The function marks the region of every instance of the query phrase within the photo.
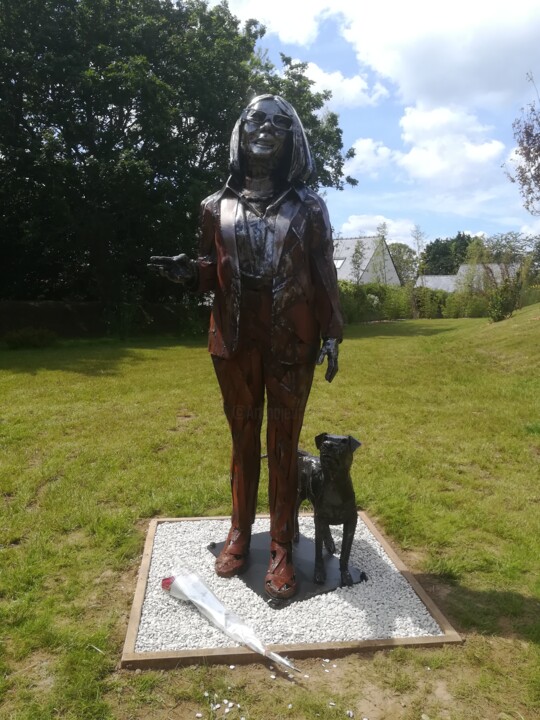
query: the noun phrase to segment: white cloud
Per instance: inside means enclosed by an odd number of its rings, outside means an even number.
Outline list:
[[[349,0],[301,0],[292,3],[276,0],[269,6],[252,0],[228,0],[232,12],[244,19],[254,17],[266,24],[268,33],[275,33],[282,41],[306,46],[301,56],[308,59],[322,21],[329,17],[336,21],[344,38],[354,50],[359,64],[337,68],[332,56],[309,65],[308,74],[318,85],[333,91],[333,105],[340,113],[347,148],[355,137],[356,157],[346,163],[346,173],[363,180],[357,188],[331,194],[331,211],[337,226],[348,232],[373,232],[379,219],[411,217],[422,224],[432,223],[428,230],[435,236],[443,234],[439,226],[480,227],[490,233],[521,227],[528,233],[537,223],[525,216],[517,186],[510,183],[501,166],[505,162],[512,169],[511,123],[521,106],[536,97],[525,76],[529,71],[540,73],[540,3],[536,0],[493,0],[489,3],[458,0],[446,5],[428,0],[409,0],[408,4],[381,0],[377,3],[354,3]],[[361,121],[363,137],[355,135]],[[400,239],[408,243],[408,228]]]
[[[481,136],[493,129],[488,126],[482,125],[474,115],[465,111],[444,106],[428,109],[420,104],[414,107],[406,107],[400,123],[403,139],[407,142],[414,143],[420,138],[437,138],[443,133],[447,134],[462,133],[470,135]]]
[[[540,236],[540,217],[534,217],[528,222],[522,225],[519,229],[519,231],[525,234],[530,235],[536,235]]]
[[[288,0],[274,0],[270,3],[262,3],[258,0],[229,0],[228,4],[231,12],[243,21],[254,18],[266,26],[268,32],[276,33],[282,42],[303,45],[308,45],[316,39],[320,20],[327,15],[333,14],[329,0],[312,0],[309,4],[304,0],[297,0],[293,3]],[[209,5],[215,5],[221,0],[210,0]]]
[[[471,103],[478,107],[501,106],[512,98],[521,97],[526,85],[525,74],[540,62],[540,47],[538,40],[540,21],[540,7],[535,0],[516,0],[510,5],[506,2],[483,3],[458,0],[446,5],[418,0],[407,3],[396,4],[390,12],[386,3],[374,3],[351,12],[350,22],[343,34],[356,49],[359,60],[396,84],[405,102],[421,100],[434,106],[444,102]]]
[[[388,96],[388,91],[380,82],[376,82],[371,90],[366,79],[363,75],[357,74],[351,77],[346,77],[339,71],[327,73],[314,63],[308,63],[306,74],[314,83],[316,91],[329,90],[333,93],[330,103],[330,107],[357,107],[369,105],[375,105],[382,99]]]
[[[325,17],[334,16],[341,25],[343,36],[355,49],[361,68],[369,68],[383,78],[394,82],[404,102],[409,103],[420,101],[435,106],[447,103],[470,104],[476,107],[503,107],[510,102],[521,101],[530,94],[525,75],[540,66],[540,3],[536,0],[493,0],[489,3],[455,0],[451,3],[443,4],[427,0],[410,0],[406,3],[396,3],[383,0],[375,3],[354,3],[344,0],[297,0],[293,3],[282,0],[275,0],[270,4],[262,4],[257,0],[229,0],[230,10],[244,20],[253,16],[261,21],[284,42],[308,45],[316,40],[319,24]]]
[[[428,110],[417,107],[407,107],[400,121],[403,148],[389,148],[383,142],[370,138],[359,138],[353,144],[356,156],[345,164],[345,172],[353,176],[364,174],[376,177],[382,169],[394,166],[402,170],[408,182],[429,183],[431,191],[443,188],[449,190],[458,186],[466,187],[477,186],[487,178],[491,184],[498,178],[503,179],[504,174],[500,166],[504,158],[505,147],[502,142],[489,136],[492,128],[481,124],[475,116],[463,110],[440,107]]]
[[[463,228],[462,219],[466,218],[468,223],[472,221],[485,222],[505,218],[503,222],[508,223],[508,212],[515,209],[515,204],[512,200],[507,183],[502,182],[484,187],[480,183],[466,187],[459,185],[452,188],[440,188],[427,193],[424,189],[418,190],[410,195],[410,208],[421,212],[426,211],[439,215],[452,215],[459,224],[459,229]],[[398,192],[395,196],[395,203],[399,200],[400,195]]]
[[[380,221],[400,223],[392,226],[390,241],[402,242],[415,247],[409,234],[411,226],[418,223],[427,235],[426,244],[437,238],[454,236],[457,231],[485,232],[489,235],[510,230],[520,230],[524,232],[540,232],[540,218],[528,218],[522,209],[518,190],[500,173],[493,183],[453,187],[447,188],[429,181],[423,182],[395,183],[391,185],[373,185],[360,179],[359,187],[328,192],[327,202],[332,220],[337,230],[347,237],[373,233]]]
[[[462,232],[473,237],[475,237],[484,238],[488,236],[488,233],[482,230],[478,230],[476,231],[469,228],[465,228]]]
[[[412,246],[413,244],[411,233],[415,224],[414,222],[408,219],[399,219],[395,220],[382,215],[375,215],[362,214],[358,215],[350,215],[347,221],[342,224],[341,233],[343,237],[368,236],[372,236],[376,234],[378,226],[384,222],[387,224],[388,235],[387,240],[388,243],[397,242],[402,242]]]
[[[397,164],[406,171],[408,177],[414,180],[435,182],[448,188],[460,185],[464,186],[477,185],[487,174],[492,178],[494,170],[502,177],[501,164],[505,147],[501,141],[487,137],[491,128],[481,124],[474,115],[463,110],[440,107],[432,109],[424,109],[420,107],[407,107],[400,123],[402,130],[402,138],[406,146],[411,146],[406,152],[398,152],[393,155]]]
[[[389,166],[392,161],[393,151],[382,143],[371,138],[359,138],[352,145],[356,155],[345,163],[344,171],[346,175],[356,176],[363,174],[367,174],[373,177],[377,176],[379,170]]]

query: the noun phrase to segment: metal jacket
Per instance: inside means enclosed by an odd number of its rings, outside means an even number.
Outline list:
[[[302,186],[290,191],[279,207],[275,225],[272,295],[271,351],[276,360],[289,364],[315,361],[321,338],[333,337],[342,340],[343,323],[339,305],[337,278],[333,257],[333,248],[329,218],[324,201],[314,192]],[[209,352],[224,359],[232,357],[238,347],[242,288],[235,234],[235,221],[237,206],[241,200],[228,183],[222,190],[206,198],[201,205],[201,240],[198,260],[198,291],[203,292],[214,291],[214,299],[209,332]]]

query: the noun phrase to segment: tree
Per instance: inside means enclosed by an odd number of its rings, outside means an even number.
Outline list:
[[[420,257],[420,273],[426,275],[449,275],[456,274],[460,266],[465,260],[467,256],[467,249],[473,239],[470,235],[459,231],[455,237],[443,239],[438,238],[426,246]]]
[[[410,247],[404,243],[396,243],[389,244],[389,250],[397,272],[402,284],[414,282],[418,273],[418,258],[416,252]]]
[[[217,182],[227,158],[227,137],[250,78],[248,64],[262,29],[252,22],[240,33],[237,22],[224,5],[208,11],[204,2],[192,0],[176,7],[168,0],[46,0],[42,3],[23,0],[15,5],[5,1],[0,29],[3,51],[1,67],[6,109],[0,118],[0,184],[11,253],[5,279],[9,294],[16,297],[95,297],[109,303],[123,299],[137,282],[144,282],[149,249],[189,246],[194,235],[200,192]],[[234,75],[222,72],[233,56],[239,64]]]
[[[538,242],[538,237],[515,231],[511,231],[504,233],[498,233],[483,239],[483,244],[487,251],[492,262],[509,264],[514,263],[520,263],[532,252],[536,242]]]
[[[356,285],[360,285],[360,282],[363,271],[363,263],[365,256],[365,246],[363,241],[360,238],[356,243],[353,253],[351,257],[351,264],[352,268],[353,280],[356,284]]]
[[[522,289],[534,276],[534,267],[535,249],[539,238],[516,232],[499,233],[486,238],[474,238],[468,247],[467,263],[471,266],[464,280],[464,291],[485,295],[488,302],[488,313],[490,318],[496,322],[506,319],[520,306]]]
[[[529,277],[530,282],[533,283],[540,284],[540,238],[536,238],[532,249],[530,254]]]
[[[415,224],[412,229],[410,234],[414,244],[414,248],[417,256],[419,258],[424,249],[426,242],[427,235],[421,228],[419,224]]]
[[[298,105],[312,139],[322,184],[343,187],[343,164],[346,157],[336,115],[319,116],[328,95],[312,92],[302,66],[286,59],[284,75],[255,54],[255,44],[265,31],[254,19],[241,28],[225,2],[209,9],[203,0],[59,0],[0,0],[0,203],[1,243],[0,284],[3,296],[15,299],[98,299],[109,305],[136,298],[158,299],[171,292],[159,279],[150,278],[145,265],[150,254],[192,253],[196,245],[199,202],[219,187],[227,176],[229,136],[240,111],[252,95],[274,89]]]
[[[388,228],[387,224],[384,220],[376,227],[375,246],[375,250],[373,256],[374,273],[379,283],[387,285],[386,255],[384,251],[388,236]]]
[[[485,276],[492,276],[492,284],[496,284],[501,279],[513,279],[518,272],[522,281],[528,281],[535,278],[536,272],[535,264],[537,249],[540,245],[540,240],[538,236],[525,234],[520,232],[511,231],[482,238],[478,237],[473,239],[468,248],[466,262],[472,266],[483,265]]]
[[[526,108],[522,108],[520,117],[513,121],[514,136],[517,143],[516,153],[517,159],[515,170],[515,175],[508,173],[510,180],[518,183],[523,200],[525,209],[534,215],[540,214],[540,107],[534,100]],[[532,74],[528,74],[528,79],[535,89],[539,104],[540,100]]]

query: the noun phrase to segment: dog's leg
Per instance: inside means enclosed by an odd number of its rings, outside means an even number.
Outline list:
[[[357,515],[356,513],[345,521],[343,529],[343,534],[342,547],[340,557],[341,586],[350,586],[354,583],[348,568],[349,560],[357,523]]]
[[[293,538],[294,542],[300,542],[300,527],[298,523],[298,516],[300,512],[300,505],[307,499],[307,495],[303,487],[299,487],[298,490],[298,495],[296,499],[296,507],[294,511],[294,536]]]
[[[323,539],[324,545],[330,554],[334,554],[336,550],[335,543],[330,530],[330,527],[327,525],[324,529],[324,537]]]
[[[315,523],[315,557],[314,578],[314,582],[318,584],[324,584],[326,580],[326,573],[323,560],[322,551],[324,533],[327,526],[315,513],[314,521]]]
[[[299,543],[299,511],[301,504],[305,498],[299,490],[295,509],[294,532],[294,535],[293,539],[295,543]]]

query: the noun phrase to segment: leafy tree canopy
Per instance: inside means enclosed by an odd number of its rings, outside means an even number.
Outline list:
[[[517,267],[521,281],[533,283],[538,276],[540,269],[540,236],[513,231],[509,232],[496,234],[488,237],[476,238],[469,245],[467,255],[467,262],[471,264],[482,264],[486,266],[492,263],[500,265],[499,273],[504,277],[513,277]]]
[[[199,202],[219,187],[227,176],[229,136],[239,112],[254,94],[277,92],[292,102],[305,122],[319,170],[319,185],[341,188],[353,178],[343,178],[344,151],[337,115],[321,112],[329,94],[313,92],[303,65],[283,56],[284,70],[282,74],[254,49],[265,28],[252,19],[242,29],[225,2],[210,9],[200,0],[16,0],[0,0],[0,203],[1,243],[0,284],[3,296],[15,299],[99,299],[109,304],[137,298],[158,299],[171,289],[147,274],[146,263],[150,255],[193,251],[196,241]]]
[[[404,243],[395,242],[388,245],[397,273],[400,279],[403,284],[412,282],[416,279],[418,272],[418,258],[416,252],[410,247]]]
[[[434,241],[426,245],[420,257],[420,273],[426,275],[449,275],[456,274],[460,265],[467,259],[467,250],[473,239],[469,234],[459,231],[455,237],[443,239],[438,238]]]
[[[481,244],[485,250],[487,261],[498,263],[520,263],[529,255],[538,241],[538,237],[523,233],[514,231],[496,234],[481,239]]]
[[[522,109],[521,114],[513,123],[514,136],[517,144],[516,151],[517,160],[514,174],[508,173],[510,180],[518,183],[522,197],[525,209],[534,215],[540,215],[540,107],[534,100],[527,107]],[[528,74],[528,79],[535,88],[539,104],[540,100],[532,74]]]

